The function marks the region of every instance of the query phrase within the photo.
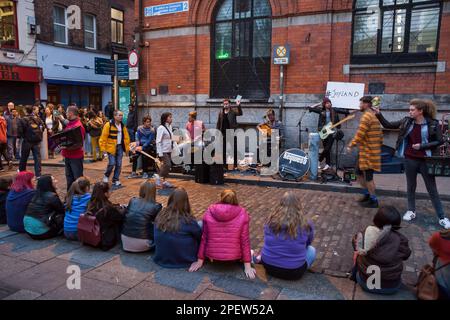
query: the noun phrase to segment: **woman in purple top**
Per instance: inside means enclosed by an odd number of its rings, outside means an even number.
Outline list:
[[[264,245],[261,254],[260,261],[264,266],[268,274],[274,277],[289,280],[295,280],[300,279],[306,270],[310,268],[316,256],[316,252],[315,248],[311,246],[314,236],[314,226],[305,216],[301,207],[300,197],[293,192],[286,192],[281,199],[278,206],[269,217],[264,228]]]

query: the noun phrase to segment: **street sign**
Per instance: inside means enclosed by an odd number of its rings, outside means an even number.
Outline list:
[[[130,67],[129,70],[129,80],[139,80],[139,68],[137,67]]]
[[[129,78],[129,71],[128,60],[118,60],[118,68],[117,73],[118,71],[118,78],[121,80],[128,80]]]
[[[95,57],[95,74],[108,75],[109,75],[113,76],[115,67],[114,66],[114,61],[110,59],[101,58]]]
[[[128,63],[130,67],[137,67],[139,60],[137,52],[134,50],[132,50],[129,54],[128,59]]]
[[[145,9],[145,17],[157,16],[161,15],[172,14],[189,11],[189,2],[187,1],[181,1],[183,2],[178,2],[153,6],[147,7]]]
[[[273,49],[273,63],[276,65],[285,65],[289,64],[290,60],[290,45],[275,45]]]

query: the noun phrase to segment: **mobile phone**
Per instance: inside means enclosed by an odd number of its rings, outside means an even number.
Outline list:
[[[237,95],[235,101],[236,99],[236,103],[240,103],[242,98],[242,96],[241,95]]]

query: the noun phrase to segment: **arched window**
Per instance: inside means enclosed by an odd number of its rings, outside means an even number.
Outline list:
[[[386,63],[432,61],[437,61],[438,43],[442,5],[442,1],[438,0],[356,0],[353,21],[352,63]]]
[[[272,26],[271,21],[271,8],[268,0],[225,0],[220,3],[216,11],[212,32],[211,77],[211,96],[216,98],[231,97],[238,95],[252,99],[264,99],[270,96],[271,37]]]

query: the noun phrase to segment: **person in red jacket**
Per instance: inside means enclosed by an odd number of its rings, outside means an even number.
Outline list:
[[[74,181],[83,175],[83,164],[84,156],[83,143],[78,148],[74,149],[63,149],[61,153],[64,158],[65,164],[65,172],[67,184],[67,191]],[[78,107],[72,105],[67,108],[67,118],[68,122],[64,130],[65,131],[76,128],[76,127],[80,127],[82,135],[82,141],[84,141],[85,135],[85,129],[80,120],[78,116]]]
[[[12,168],[12,164],[11,160],[7,151],[7,123],[4,117],[0,115],[0,172],[5,170],[4,169],[2,163],[1,158],[2,154],[8,164],[10,170]]]
[[[244,261],[245,275],[253,280],[257,272],[251,266],[251,252],[249,232],[249,223],[250,219],[246,210],[238,204],[238,200],[235,191],[231,190],[224,190],[221,194],[221,198],[220,202],[212,205],[208,208],[203,218],[203,232],[198,254],[198,260],[192,264],[189,270],[191,272],[196,271],[202,267],[205,259],[208,258],[212,261],[216,260],[221,261]]]
[[[433,234],[429,241],[429,245],[437,258],[436,265],[436,269],[435,276],[439,286],[441,293],[441,298],[450,300],[450,230],[443,230]]]

